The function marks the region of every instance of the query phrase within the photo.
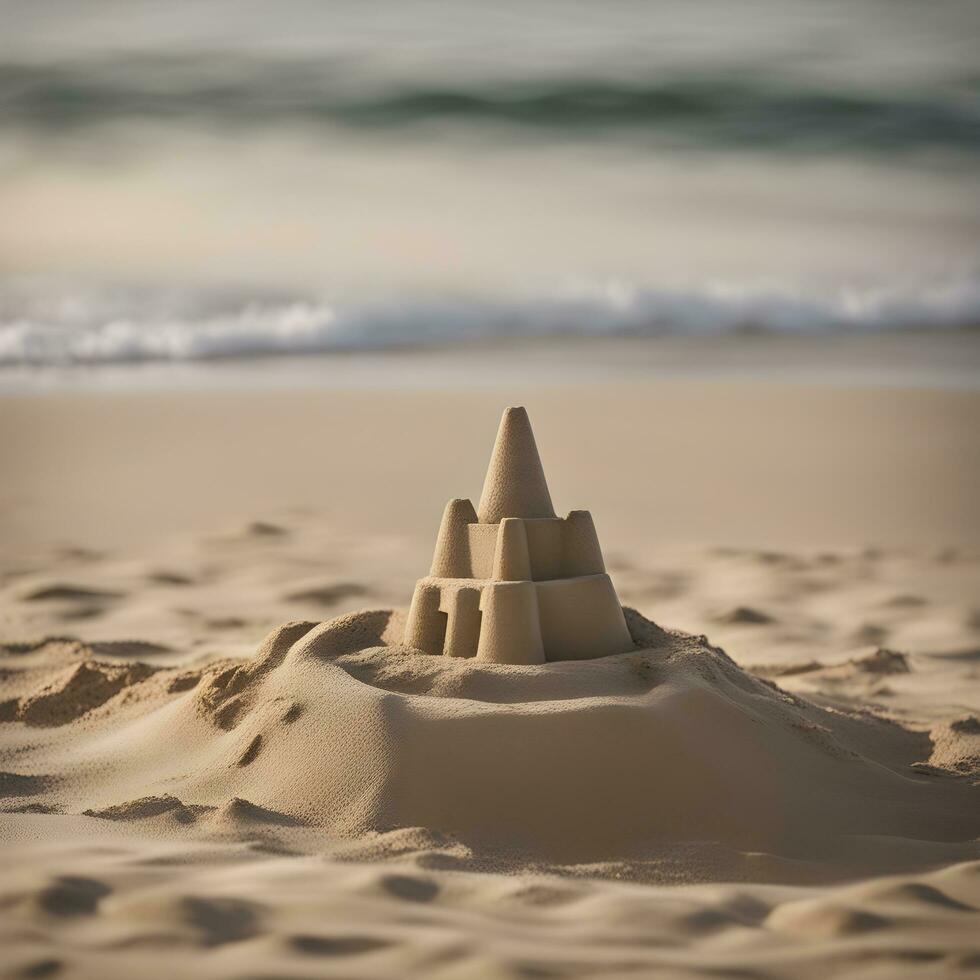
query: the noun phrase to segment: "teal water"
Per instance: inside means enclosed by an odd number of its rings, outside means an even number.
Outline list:
[[[0,367],[283,355],[565,335],[610,337],[665,334],[861,332],[972,327],[980,320],[980,8],[973,2],[702,0],[693,3],[469,2],[201,2],[182,4],[0,0]]]

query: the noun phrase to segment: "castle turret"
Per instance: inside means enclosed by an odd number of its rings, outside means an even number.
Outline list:
[[[464,586],[446,596],[446,632],[443,652],[449,657],[470,657],[479,644],[481,630],[480,589]]]
[[[420,580],[416,587],[405,628],[405,643],[425,652],[438,655],[442,653],[445,637],[445,623],[440,617],[441,590],[435,581]]]
[[[594,523],[590,512],[583,510],[569,512],[565,520],[565,532],[563,536],[562,569],[565,576],[569,577],[586,576],[605,572],[604,562]]]
[[[430,573],[432,576],[449,578],[468,577],[468,553],[466,531],[467,525],[477,523],[477,515],[470,500],[457,498],[450,501],[445,509],[437,540]]]
[[[515,517],[506,517],[501,520],[496,538],[496,543],[493,566],[493,580],[498,581],[527,581],[532,579],[531,566],[527,536],[523,520]]]
[[[478,659],[493,663],[540,664],[546,661],[542,638],[536,591],[532,581],[520,582],[503,582],[483,592],[483,616],[477,652]]]
[[[533,433],[526,410],[522,407],[510,407],[504,412],[493,449],[478,509],[480,523],[495,524],[505,517],[536,518],[556,518]]]
[[[477,512],[466,499],[453,499],[445,508],[429,576],[418,581],[406,626],[405,643],[427,653],[476,658],[492,663],[539,664],[547,660],[586,659],[627,651],[633,646],[615,590],[605,570],[595,526],[588,511],[573,511],[561,520],[555,514],[528,416],[523,408],[507,408],[501,421]]]

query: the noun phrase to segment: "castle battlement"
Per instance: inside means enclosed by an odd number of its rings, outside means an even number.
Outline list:
[[[592,518],[588,511],[573,511],[565,518],[535,518],[505,517],[498,523],[481,523],[467,516],[473,507],[468,500],[453,500],[448,504],[444,515],[430,574],[439,577],[505,581],[512,580],[542,581],[603,573],[605,569]]]
[[[594,524],[589,511],[572,511],[564,518],[556,517],[526,410],[510,407],[503,414],[477,512],[469,500],[455,499],[446,504],[429,576],[418,581],[407,622],[405,642],[429,654],[474,658],[491,662],[532,664],[561,659],[586,659],[622,652],[633,647],[617,595],[605,568]]]

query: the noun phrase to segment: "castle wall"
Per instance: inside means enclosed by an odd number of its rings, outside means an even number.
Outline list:
[[[497,535],[492,574],[493,581],[532,581],[532,570],[525,522],[517,518],[504,518],[500,523]]]
[[[525,532],[530,563],[530,579],[537,581],[601,573],[605,570],[593,522],[587,511],[573,511],[566,520],[555,518],[508,518],[504,521],[521,521]],[[500,577],[495,570],[501,524],[470,523],[455,526],[451,532],[455,537],[453,543],[443,549],[457,558],[454,562],[440,564],[439,568],[446,568],[445,577],[508,580],[511,576]]]
[[[406,624],[405,635],[405,643],[426,653],[440,656],[443,652],[447,619],[440,609],[442,591],[437,582],[430,579],[422,579],[417,583]]]
[[[439,609],[447,615],[447,621],[443,651],[444,655],[452,657],[472,657],[476,655],[481,634],[482,614],[480,609],[481,591],[478,587],[462,587],[457,589],[442,591]]]
[[[562,571],[561,577],[570,578],[600,574],[606,571],[598,538],[590,512],[583,510],[569,512],[563,524]]]
[[[477,654],[478,659],[492,663],[541,664],[546,660],[541,632],[536,588],[533,582],[487,583],[483,591],[481,604],[483,615]]]
[[[527,535],[531,562],[531,577],[536,581],[562,577],[562,561],[563,539],[565,527],[562,519],[554,519],[525,519],[524,523]]]
[[[585,577],[561,579],[536,583],[540,627],[546,658],[550,660],[591,659],[601,656],[624,652],[634,648],[616,592],[608,575],[600,574]]]
[[[477,579],[491,579],[493,575],[493,566],[496,549],[497,534],[499,529],[499,524],[482,524],[472,523],[465,528],[466,546],[466,552],[468,556],[468,568],[465,576]]]
[[[623,652],[634,647],[618,599],[609,575],[602,574],[585,577],[534,582],[527,581],[481,582],[465,579],[423,579],[417,585],[406,629],[406,642],[428,654],[458,657],[474,657],[500,663],[534,663],[562,659],[588,659]]]

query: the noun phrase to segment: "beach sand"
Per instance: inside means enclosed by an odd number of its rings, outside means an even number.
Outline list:
[[[86,977],[875,977],[974,976],[980,968],[980,518],[980,395],[972,390],[700,378],[436,388],[74,393],[3,397],[0,414],[4,474],[0,502],[0,805],[0,975]],[[522,667],[427,658],[400,646],[402,614],[428,564],[446,499],[478,495],[501,408],[527,405],[557,510],[590,509],[638,650],[610,658]]]

